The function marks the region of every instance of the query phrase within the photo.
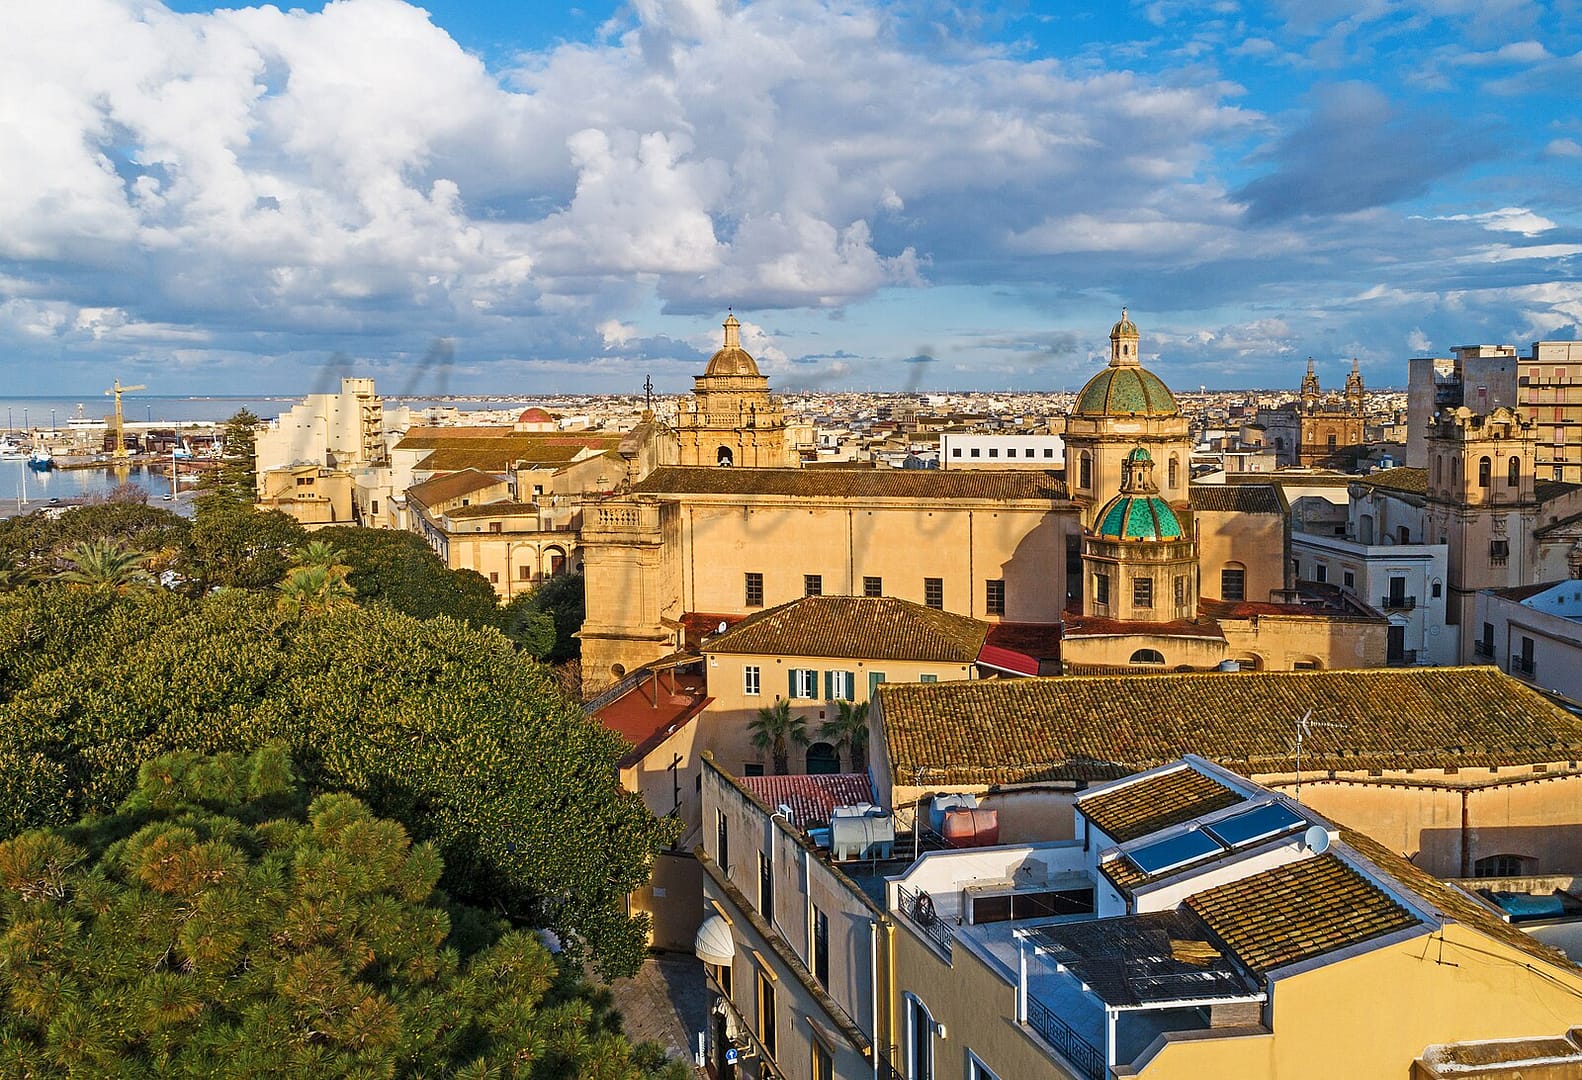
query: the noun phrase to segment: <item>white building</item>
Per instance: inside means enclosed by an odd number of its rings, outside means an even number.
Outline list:
[[[1058,434],[998,434],[945,432],[940,437],[940,467],[944,469],[1004,469],[1008,468],[1051,469],[1064,467],[1064,442]]]
[[[1561,695],[1574,702],[1582,703],[1582,580],[1569,580],[1500,589],[1480,590],[1475,601],[1475,622],[1468,632],[1474,634],[1474,657],[1481,661],[1496,664],[1511,675],[1541,689]]]

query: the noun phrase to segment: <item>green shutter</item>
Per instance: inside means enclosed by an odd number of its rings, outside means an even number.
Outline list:
[[[825,692],[824,696],[826,700],[832,700],[836,698],[835,681],[836,672],[827,670],[824,674],[824,680]]]
[[[937,675],[933,674],[922,674],[919,681],[922,683],[937,683]]]
[[[797,697],[798,669],[788,669],[788,699],[793,699]]]
[[[877,671],[869,671],[869,694],[870,700],[874,696],[878,686],[886,681],[885,673]]]

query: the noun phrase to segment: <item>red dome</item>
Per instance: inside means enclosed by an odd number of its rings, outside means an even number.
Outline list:
[[[517,423],[553,423],[553,416],[541,408],[533,407],[523,411],[517,419]]]

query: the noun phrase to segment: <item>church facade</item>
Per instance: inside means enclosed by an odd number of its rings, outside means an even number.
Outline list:
[[[1311,357],[1301,385],[1299,398],[1258,414],[1257,421],[1265,430],[1264,444],[1274,449],[1278,466],[1334,468],[1352,471],[1365,448],[1365,388],[1358,361],[1354,360],[1341,394],[1322,395],[1314,364]]]

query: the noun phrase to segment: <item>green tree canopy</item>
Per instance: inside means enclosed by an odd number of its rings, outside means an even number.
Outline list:
[[[549,662],[560,662],[580,656],[580,640],[575,636],[585,619],[585,582],[582,573],[560,575],[550,578],[524,597],[517,597],[507,606],[506,625],[508,634],[514,626],[523,633],[524,649],[531,652],[533,647],[526,642],[541,643],[543,635],[542,619],[547,617],[553,629],[553,643],[546,652],[532,654]]]
[[[256,468],[256,429],[261,419],[244,407],[228,420],[223,431],[223,448],[220,468],[205,472],[200,479],[199,506],[219,501],[252,505],[257,495]]]
[[[49,515],[42,511],[0,520],[0,564],[46,572],[57,569],[66,550],[79,543],[114,541],[127,548],[149,554],[145,566],[154,574],[175,566],[187,544],[190,527],[188,520],[166,510],[128,502],[107,502]]]
[[[616,784],[616,761],[626,746],[558,691],[550,670],[517,654],[505,637],[442,617],[423,622],[383,608],[352,607],[305,620],[278,609],[269,595],[228,590],[189,600],[155,589],[126,594],[44,587],[0,595],[0,825],[45,824],[110,810],[130,791],[140,763],[171,750],[249,751],[274,741],[287,746],[310,783],[323,790],[348,790],[441,849],[451,892],[554,930],[574,948],[585,946],[606,974],[631,972],[644,955],[646,923],[624,912],[624,896],[646,881],[652,857],[670,841],[672,829]]]
[[[529,933],[515,932],[480,911],[450,906],[436,888],[443,869],[439,854],[347,793],[309,797],[282,747],[268,745],[247,756],[172,754],[144,764],[134,789],[115,813],[60,829],[29,831],[0,845],[0,1075],[240,1077],[391,1076],[603,1077],[627,1080],[650,1076],[595,1001]]]
[[[788,771],[790,745],[807,746],[810,742],[805,718],[792,711],[789,700],[781,699],[771,706],[759,707],[756,716],[747,724],[753,746],[771,755],[776,775],[785,775]]]
[[[181,569],[194,590],[201,593],[215,587],[261,590],[273,588],[284,578],[295,552],[305,544],[307,534],[299,522],[279,510],[258,511],[250,499],[242,503],[222,496],[200,500]]]
[[[350,568],[347,579],[362,604],[380,604],[421,619],[444,615],[463,621],[474,627],[500,626],[503,617],[495,591],[488,581],[473,570],[451,571],[421,538],[410,532],[343,526],[335,526],[315,531],[312,538],[342,552],[341,561]]]

